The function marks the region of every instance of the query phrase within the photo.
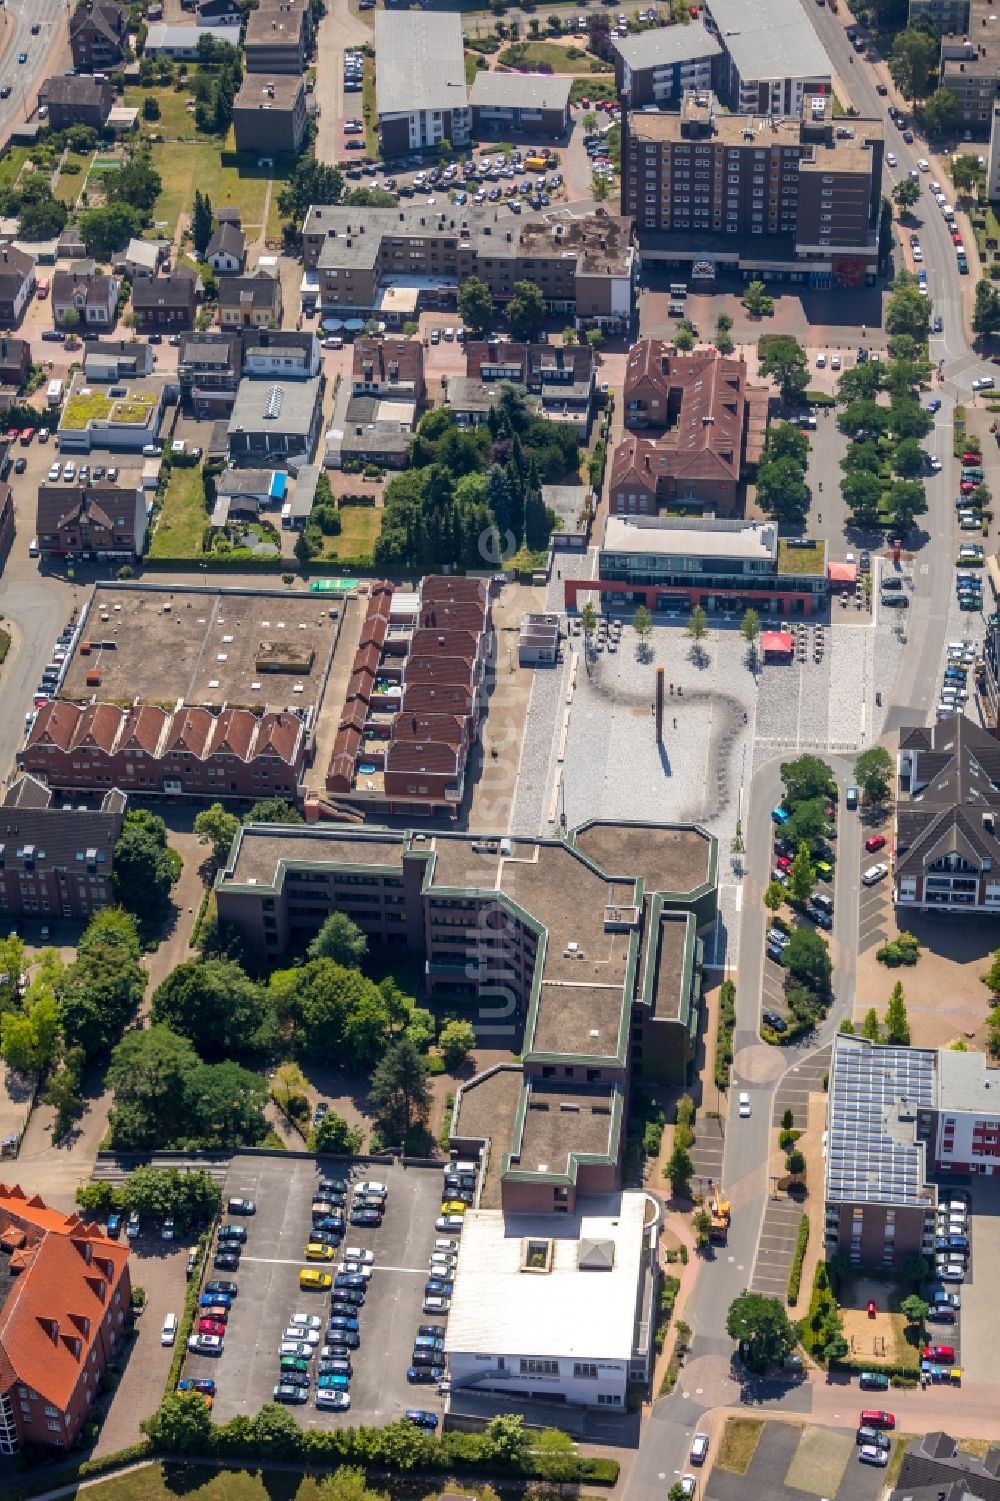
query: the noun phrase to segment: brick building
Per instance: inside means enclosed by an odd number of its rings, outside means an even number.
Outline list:
[[[146,535],[146,499],[141,485],[130,487],[106,484],[80,485],[52,485],[43,483],[37,489],[36,534],[42,558],[87,558],[131,560],[141,555]]]
[[[82,72],[108,71],[122,62],[127,49],[128,17],[126,10],[114,0],[89,0],[74,10],[69,23],[70,43],[74,66]]]
[[[33,257],[12,244],[5,243],[0,246],[0,324],[9,329],[18,325],[36,284],[35,262]]]
[[[178,272],[167,276],[139,278],[132,286],[132,308],[138,330],[145,331],[181,331],[192,327],[197,306],[197,291],[200,284],[193,275]]]
[[[0,807],[0,818],[6,833],[0,849],[0,912],[10,917],[52,916],[86,921],[93,912],[117,900],[111,884],[114,850],[124,822],[127,800],[123,792],[113,788],[91,807],[77,802],[64,807],[54,802],[52,790],[31,776],[22,776],[9,784]]]
[[[609,490],[612,513],[655,515],[662,504],[702,505],[725,517],[737,513],[745,479],[757,468],[766,435],[769,397],[766,387],[748,385],[745,362],[709,351],[678,355],[661,340],[643,340],[632,347],[627,358],[623,398],[625,435],[613,454]]]
[[[477,381],[484,387],[493,388],[506,381],[514,384],[536,399],[541,414],[551,420],[569,423],[584,441],[588,438],[596,383],[596,363],[593,350],[588,344],[557,346],[547,343],[525,344],[509,341],[494,342],[468,341],[466,345],[466,379]]]
[[[423,403],[425,392],[423,345],[418,338],[402,339],[388,337],[384,339],[359,338],[354,341],[352,361],[351,391],[354,396],[375,396]]]
[[[48,108],[48,122],[52,130],[60,131],[75,125],[85,125],[99,131],[104,129],[114,101],[114,96],[110,83],[87,75],[70,77],[57,75],[47,79],[39,89],[38,101]]]
[[[986,139],[991,133],[994,104],[1000,94],[1000,21],[995,8],[985,0],[971,0],[967,29],[941,36],[940,84],[954,96],[957,106],[955,126],[977,139]]]
[[[11,1455],[27,1444],[70,1450],[88,1419],[101,1380],[122,1339],[129,1316],[131,1289],[128,1246],[107,1238],[94,1226],[48,1208],[37,1195],[29,1197],[19,1186],[0,1187],[0,1327],[0,1455]]]
[[[479,70],[475,76],[469,97],[474,135],[492,140],[528,135],[533,139],[562,139],[569,128],[571,78],[564,74],[533,74]]]

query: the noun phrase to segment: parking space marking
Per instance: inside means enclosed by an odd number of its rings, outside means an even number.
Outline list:
[[[285,1265],[302,1265],[302,1258],[295,1258],[291,1259],[254,1256],[245,1256],[241,1258],[242,1263],[251,1263]],[[396,1272],[427,1276],[431,1275],[427,1268],[402,1267],[385,1265],[376,1262],[372,1271],[381,1272]],[[303,1269],[324,1270],[324,1264],[313,1264]],[[326,1264],[327,1271],[331,1264]]]

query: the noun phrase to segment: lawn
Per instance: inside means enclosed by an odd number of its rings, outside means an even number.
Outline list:
[[[778,573],[792,575],[813,575],[823,572],[825,564],[825,544],[819,541],[803,546],[791,545],[788,539],[779,539],[778,550]]]
[[[79,392],[70,399],[64,412],[61,425],[66,428],[83,430],[90,421],[113,419],[117,422],[145,425],[156,402],[149,396],[133,395],[127,399],[112,401],[104,391],[90,389],[86,394]]]
[[[467,52],[464,54],[466,85],[470,86],[474,83],[477,73],[480,71],[478,55],[474,52]]]
[[[54,189],[54,196],[71,207],[75,204],[85,185],[93,156],[93,152],[79,153],[71,151],[67,155]],[[79,166],[80,171],[67,173],[66,168],[73,165]]]
[[[598,99],[617,100],[617,94],[616,86],[613,81],[609,82],[599,79],[576,78],[571,86],[570,99],[572,104],[579,104],[584,98],[588,98],[592,103]]]
[[[363,66],[362,113],[365,127],[366,156],[375,161],[378,157],[379,149],[377,126],[375,60],[365,55]]]
[[[203,551],[203,537],[208,518],[206,509],[203,477],[199,466],[185,467],[175,465],[172,469],[165,497],[149,550],[149,558],[184,558],[200,556]]]
[[[554,42],[540,41],[515,42],[499,54],[499,62],[505,66],[516,67],[523,65],[536,69],[545,65],[555,73],[585,74],[590,73],[611,73],[610,65],[588,53],[576,58],[569,56],[570,51],[584,51],[578,47],[564,47]]]
[[[187,143],[157,144],[152,147],[153,161],[162,179],[162,189],[152,211],[154,220],[165,225],[167,234],[172,236],[181,212],[190,211],[196,186],[208,195],[214,209],[227,205],[239,206],[244,231],[249,239],[254,238],[262,223],[269,169],[258,168],[256,155],[222,151],[218,142],[200,140]]]
[[[820,1497],[836,1496],[845,1470],[854,1450],[853,1436],[815,1427],[809,1427],[804,1430],[797,1449],[784,1479],[786,1485]]]
[[[216,1472],[207,1467],[156,1464],[95,1484],[90,1491],[95,1501],[176,1501],[179,1495],[191,1501],[318,1501],[320,1493],[316,1480],[291,1473],[236,1470]]]
[[[14,146],[7,151],[0,162],[0,188],[10,187],[17,179],[29,155],[29,147]]]
[[[375,507],[343,506],[339,511],[343,529],[339,536],[324,538],[323,559],[370,557],[374,543],[380,533],[382,512]]]
[[[209,138],[196,130],[194,113],[186,109],[187,101],[193,101],[193,92],[186,87],[180,90],[172,88],[148,88],[134,87],[125,90],[125,105],[140,110],[140,127],[148,134],[160,134],[166,139],[198,140],[204,141]],[[147,121],[142,118],[142,104],[146,97],[153,97],[160,106],[160,119]]]
[[[716,1461],[718,1466],[738,1474],[746,1474],[755,1452],[764,1425],[762,1420],[727,1418],[726,1424]]]

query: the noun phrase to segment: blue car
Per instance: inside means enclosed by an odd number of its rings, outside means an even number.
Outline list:
[[[438,1416],[434,1413],[427,1410],[417,1409],[408,1409],[404,1414],[404,1420],[419,1427],[433,1431],[438,1427]]]
[[[435,1278],[431,1278],[425,1284],[425,1295],[430,1295],[451,1296],[454,1288],[454,1283],[449,1280]]]
[[[774,963],[783,964],[784,947],[776,943],[772,943],[767,945],[767,957],[771,959]]]
[[[349,1317],[344,1315],[332,1316],[329,1322],[329,1332],[344,1330],[352,1332],[359,1332],[359,1320],[354,1317]]]
[[[941,315],[934,315],[933,324],[933,332],[940,333],[943,331],[943,319]]]
[[[228,1294],[220,1293],[214,1294],[206,1293],[201,1295],[199,1302],[200,1307],[204,1308],[211,1307],[224,1307],[228,1309],[232,1308],[232,1297]]]
[[[414,1340],[414,1349],[440,1350],[444,1349],[444,1338],[424,1335],[417,1335]]]
[[[934,397],[928,402],[928,410],[932,413],[936,413],[940,410],[942,403],[940,398]]]
[[[340,1374],[326,1374],[318,1376],[316,1384],[320,1390],[333,1390],[348,1391],[350,1386],[350,1377]]]

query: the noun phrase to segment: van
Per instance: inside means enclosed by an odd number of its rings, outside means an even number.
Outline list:
[[[292,521],[292,509],[290,503],[286,503],[282,506],[281,515],[281,525],[286,528],[291,527]]]
[[[536,155],[530,155],[525,158],[525,166],[531,171],[545,171],[548,167],[548,158]]]
[[[47,390],[47,404],[51,407],[59,406],[62,402],[64,389],[64,382],[60,379],[53,379],[48,383]]]
[[[34,558],[39,557],[40,553],[37,536],[32,538],[29,544],[29,557]]]
[[[178,1325],[178,1318],[176,1314],[172,1312],[166,1315],[161,1332],[161,1346],[173,1346],[176,1336]]]

